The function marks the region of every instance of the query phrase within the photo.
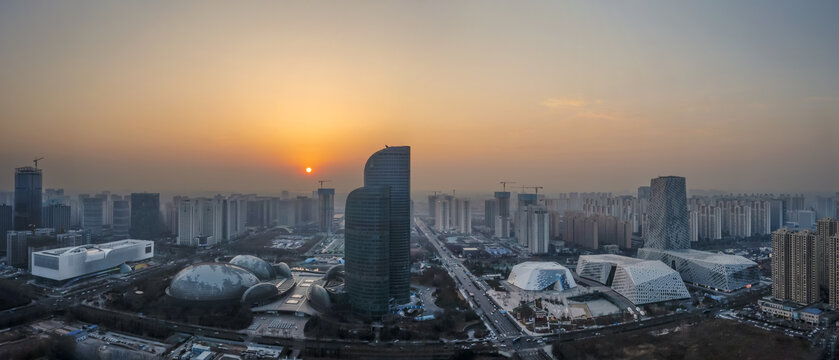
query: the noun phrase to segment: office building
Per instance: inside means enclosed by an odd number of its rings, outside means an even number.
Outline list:
[[[129,239],[94,245],[86,245],[60,248],[33,252],[31,256],[32,274],[39,277],[57,281],[61,281],[110,269],[115,269],[125,263],[147,260],[154,256],[154,243],[150,241]]]
[[[26,269],[28,264],[27,258],[29,237],[30,238],[34,236],[33,231],[9,231],[5,234],[6,242],[6,247],[7,265],[20,268]]]
[[[335,190],[331,188],[321,188],[317,190],[318,198],[318,213],[319,231],[327,233],[333,233],[334,203]]]
[[[26,230],[30,230],[41,226],[42,206],[42,170],[29,166],[25,167],[16,168],[15,175],[14,216],[14,229],[19,231]]]
[[[85,230],[92,236],[97,237],[101,236],[103,232],[104,208],[104,199],[100,197],[86,197],[81,199],[81,213],[82,211],[81,226]]]
[[[672,249],[690,249],[689,224],[687,209],[686,185],[684,177],[672,176],[666,176],[652,179],[650,189],[650,201],[648,213],[649,229],[644,247],[669,250]]]
[[[389,312],[391,275],[390,256],[391,217],[390,208],[392,202],[390,198],[391,192],[388,186],[366,186],[354,190],[348,195],[345,210],[345,260],[346,288],[350,307],[354,313],[371,318],[380,318]]]
[[[484,212],[485,226],[491,230],[494,230],[496,213],[495,208],[495,199],[486,199],[484,202]]]
[[[772,296],[777,299],[793,301],[802,304],[809,304],[819,301],[818,268],[818,261],[816,239],[815,234],[809,231],[792,232],[786,229],[781,229],[772,233]]]
[[[390,190],[390,247],[390,293],[396,304],[404,304],[410,301],[410,159],[410,147],[405,146],[383,148],[369,157],[364,169],[364,186],[388,186]]]
[[[70,206],[59,204],[53,204],[51,205],[45,205],[42,210],[42,226],[48,228],[53,228],[58,233],[64,233],[70,229]]]
[[[636,305],[690,298],[690,295],[679,273],[657,260],[645,260],[616,255],[580,255],[576,269],[579,276],[593,280],[610,287]]]
[[[150,240],[154,240],[160,236],[162,229],[159,197],[159,193],[132,193],[130,204],[130,237],[135,239]]]

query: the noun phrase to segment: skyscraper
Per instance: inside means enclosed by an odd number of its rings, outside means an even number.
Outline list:
[[[390,209],[392,202],[390,197],[391,191],[388,186],[366,186],[353,191],[348,195],[345,211],[345,263],[346,285],[350,307],[356,313],[366,317],[379,318],[386,314],[389,309],[392,270],[391,257],[392,232],[390,228],[393,221]]]
[[[332,226],[334,214],[334,202],[335,190],[331,188],[321,188],[317,190],[318,195],[319,231],[327,233],[332,233],[333,229]]]
[[[131,193],[131,207],[130,236],[135,239],[150,240],[154,240],[159,236],[162,229],[160,222],[161,217],[158,193]]]
[[[645,247],[666,250],[690,248],[689,225],[685,178],[676,176],[657,177],[651,180],[651,188],[648,216],[649,227]]]
[[[6,235],[8,231],[12,231],[14,227],[13,224],[13,207],[10,205],[0,204],[0,252],[5,254],[6,248]]]
[[[42,170],[29,166],[16,168],[15,177],[14,218],[14,230],[27,230],[41,226],[42,206]]]
[[[390,285],[390,295],[394,300],[396,304],[403,304],[410,301],[410,163],[410,146],[385,147],[371,155],[364,167],[364,187],[383,186],[389,187],[390,195],[389,257],[390,269],[389,277]]]

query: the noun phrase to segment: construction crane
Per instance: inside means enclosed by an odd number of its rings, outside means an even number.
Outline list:
[[[33,160],[35,167],[36,169],[38,166],[38,161],[45,159],[43,158],[45,157],[41,157]]]
[[[500,182],[502,185],[502,191],[506,192],[506,185],[509,184],[514,184],[517,182],[507,181],[500,181]]]
[[[523,190],[525,188],[529,188],[534,189],[536,195],[538,195],[538,190],[544,188],[541,186],[522,186]]]
[[[320,186],[319,188],[323,188],[323,184],[327,182],[331,182],[331,180],[318,180],[318,182]]]

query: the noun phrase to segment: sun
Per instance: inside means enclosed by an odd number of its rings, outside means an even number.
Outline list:
[[[312,168],[310,167],[308,167],[305,169],[306,173],[310,173],[312,172]]]

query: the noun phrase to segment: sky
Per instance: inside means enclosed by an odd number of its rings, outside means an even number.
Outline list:
[[[238,192],[273,194],[285,189],[302,193],[315,189],[320,178],[343,193],[361,185],[365,158],[386,145],[411,145],[413,190],[494,190],[501,180],[545,187],[542,192],[631,190],[660,175],[685,175],[689,188],[749,192],[839,191],[839,9],[836,1],[629,1],[395,1],[177,1],[0,1],[0,170],[0,189],[13,189],[13,170],[43,156],[44,185],[69,191]]]

